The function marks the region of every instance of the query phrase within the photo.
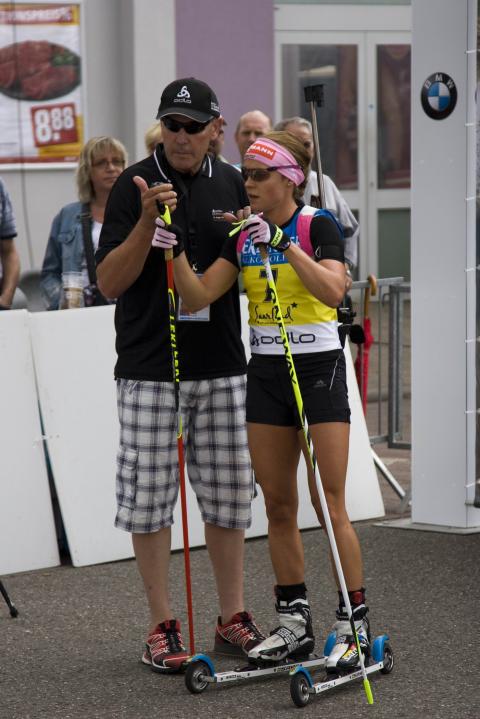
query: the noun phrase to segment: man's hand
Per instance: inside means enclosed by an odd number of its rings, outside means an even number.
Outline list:
[[[176,257],[184,251],[183,233],[179,227],[173,224],[169,225],[167,230],[165,221],[158,216],[155,220],[156,227],[152,241],[152,246],[158,248],[165,250],[173,250],[174,257]]]
[[[236,211],[236,213],[229,212],[227,211],[223,213],[223,220],[232,224],[233,223],[245,220],[251,215],[251,210],[250,206],[245,206],[245,207]]]
[[[132,179],[141,192],[142,212],[139,222],[145,227],[152,228],[160,213],[158,205],[167,205],[172,213],[175,209],[177,204],[177,195],[170,183],[162,183],[149,188],[145,180],[141,176],[136,176]]]

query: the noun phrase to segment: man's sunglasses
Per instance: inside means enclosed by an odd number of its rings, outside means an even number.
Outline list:
[[[244,181],[250,179],[256,182],[261,182],[265,181],[270,177],[270,173],[277,170],[281,169],[292,168],[299,169],[299,165],[284,165],[280,167],[273,166],[263,169],[252,169],[244,167],[241,167],[241,174]]]
[[[183,123],[176,120],[168,116],[164,116],[161,121],[170,132],[178,133],[183,128],[187,134],[192,135],[197,134],[203,131],[211,121],[211,120],[202,123],[197,121],[191,121],[187,123]]]

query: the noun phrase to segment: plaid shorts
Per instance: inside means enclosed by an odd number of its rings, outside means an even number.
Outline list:
[[[203,521],[226,528],[247,529],[251,522],[251,501],[254,495],[254,484],[247,441],[245,417],[245,375],[231,377],[180,382],[180,397],[185,455],[190,483],[195,492]],[[120,445],[117,456],[117,475],[116,479],[117,507],[115,526],[133,533],[149,533],[173,524],[173,510],[178,497],[179,483],[175,403],[173,383],[117,379],[117,401],[120,424]]]

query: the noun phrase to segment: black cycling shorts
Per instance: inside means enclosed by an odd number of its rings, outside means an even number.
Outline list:
[[[346,379],[346,365],[343,350],[333,350],[320,353],[294,355],[294,364],[300,387],[304,408],[309,425],[325,422],[341,422],[350,423],[350,412]],[[272,356],[253,354],[248,364],[247,377],[246,422],[267,424],[279,426],[296,426],[299,430],[302,426],[299,415],[286,360],[284,355]]]

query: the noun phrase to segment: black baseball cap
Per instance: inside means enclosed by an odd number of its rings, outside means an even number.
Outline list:
[[[220,117],[220,111],[218,101],[216,96],[212,89],[205,83],[192,77],[175,80],[169,84],[163,91],[157,114],[156,119],[160,119],[165,116],[173,114],[179,114],[200,122],[207,122],[215,117]]]

